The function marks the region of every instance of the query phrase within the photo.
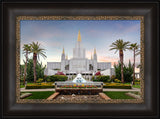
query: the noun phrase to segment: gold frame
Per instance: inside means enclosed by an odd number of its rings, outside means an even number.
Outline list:
[[[141,94],[141,99],[116,99],[106,100],[99,103],[144,103],[144,16],[17,16],[16,19],[16,103],[68,103],[64,101],[59,102],[51,101],[44,99],[20,99],[20,21],[23,20],[140,20],[141,22],[141,33],[140,37],[141,41],[140,44],[141,42],[141,61],[140,76]],[[76,101],[70,103],[76,103],[85,104],[82,102],[74,102]],[[97,103],[95,102],[89,102],[89,101],[86,103]]]

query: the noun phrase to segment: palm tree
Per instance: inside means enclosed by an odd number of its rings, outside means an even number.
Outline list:
[[[38,55],[38,59],[40,54],[43,58],[46,58],[45,52],[44,51],[45,49],[40,48],[40,44],[37,42],[38,43],[33,42],[29,45],[31,46],[31,51],[33,54],[33,65],[34,79],[34,83],[36,83],[36,70],[37,58]]]
[[[123,69],[123,59],[124,55],[123,51],[126,51],[126,49],[129,49],[129,43],[131,42],[125,42],[121,39],[117,40],[111,44],[113,45],[109,46],[111,47],[110,50],[116,50],[115,54],[118,50],[119,52],[119,56],[121,64],[121,82],[124,83]]]
[[[139,45],[136,43],[132,43],[134,44],[130,44],[130,48],[133,52],[134,63],[133,64],[133,84],[134,86],[135,78],[135,57],[140,54],[139,49]]]
[[[31,46],[27,44],[24,44],[23,48],[23,52],[25,55],[26,60],[25,64],[24,73],[24,86],[25,84],[26,72],[27,68],[28,56],[31,50]]]

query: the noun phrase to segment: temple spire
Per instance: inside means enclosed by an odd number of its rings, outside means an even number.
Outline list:
[[[66,59],[68,60],[68,55],[66,55]]]
[[[96,54],[96,49],[94,47],[94,54]]]
[[[65,54],[64,47],[63,48],[62,54]]]
[[[78,33],[78,37],[77,41],[79,41],[80,43],[81,39],[80,29]]]
[[[92,52],[91,55],[91,61],[93,59],[92,56]]]

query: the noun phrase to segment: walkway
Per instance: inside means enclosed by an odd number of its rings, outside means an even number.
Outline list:
[[[23,92],[28,92],[41,91],[54,91],[56,90],[52,88],[50,89],[29,89],[21,88],[20,91]],[[112,89],[106,88],[108,89],[104,88],[103,91],[139,91],[141,90],[137,88],[127,89]]]

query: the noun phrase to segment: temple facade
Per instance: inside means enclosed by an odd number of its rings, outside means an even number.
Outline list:
[[[68,57],[65,53],[64,47],[61,55],[61,62],[47,62],[47,67],[45,71],[45,75],[54,75],[57,71],[58,70],[69,76],[71,75],[75,75],[79,73],[81,73],[83,75],[94,75],[95,72],[100,71],[106,70],[111,68],[111,62],[97,62],[97,55],[95,47],[94,49],[94,53],[91,57],[90,59],[86,58],[86,51],[82,44],[81,35],[79,30],[78,34],[78,38],[74,48],[73,49],[73,57],[70,59],[68,59]]]

